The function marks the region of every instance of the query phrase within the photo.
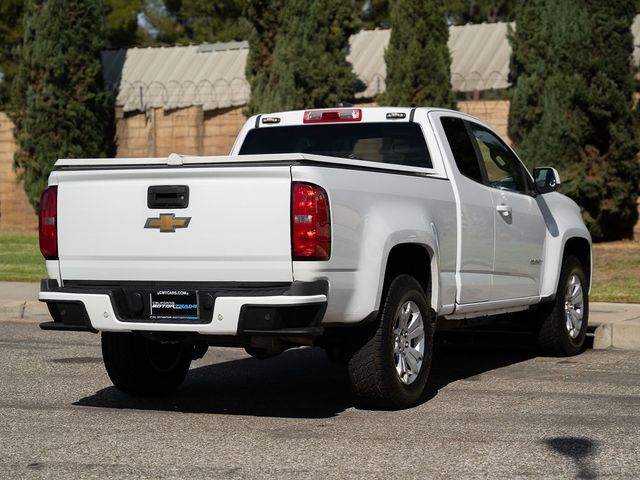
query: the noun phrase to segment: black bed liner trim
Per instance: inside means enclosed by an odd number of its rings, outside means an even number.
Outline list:
[[[341,164],[311,160],[280,160],[282,161],[260,162],[235,162],[213,163],[200,163],[177,165],[158,164],[150,165],[109,165],[57,166],[52,170],[59,171],[113,170],[175,169],[190,168],[218,168],[241,167],[257,167],[306,166],[315,166],[327,168],[367,171],[377,173],[381,173],[429,178],[436,180],[450,181],[448,178],[440,177],[430,173],[414,171],[407,171],[381,168],[373,166],[368,166]]]

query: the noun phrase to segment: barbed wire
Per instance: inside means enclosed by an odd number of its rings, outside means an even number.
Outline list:
[[[178,109],[200,104],[206,111],[243,105],[247,103],[250,93],[250,87],[245,78],[237,77],[230,80],[220,79],[213,81],[205,79],[195,82],[189,80],[181,82],[173,80],[165,83],[158,81],[148,83],[141,81],[130,82],[123,80],[115,84],[107,85],[115,96],[116,105],[123,107],[125,111],[145,111],[151,108]]]
[[[148,83],[141,81],[130,82],[125,80],[107,86],[115,96],[116,105],[122,106],[125,111],[145,111],[152,108],[176,109],[199,105],[206,111],[245,105],[250,98],[250,85],[244,77],[235,77],[230,80],[224,79],[211,80],[203,79],[197,82],[186,80],[181,82],[173,80],[167,82],[155,81]],[[452,87],[455,92],[494,91],[509,88],[508,79],[502,73],[495,71],[483,77],[480,72],[472,72],[466,76],[454,73],[451,79]],[[384,75],[376,73],[369,77],[358,75],[359,84],[356,93],[357,100],[372,100],[386,89],[386,80]]]

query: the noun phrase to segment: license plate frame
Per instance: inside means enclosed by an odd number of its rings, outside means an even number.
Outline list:
[[[200,319],[200,315],[197,292],[178,288],[179,289],[164,289],[150,292],[149,297],[149,319],[160,321],[183,321],[198,322]]]

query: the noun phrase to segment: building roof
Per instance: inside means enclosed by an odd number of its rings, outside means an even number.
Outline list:
[[[508,23],[485,24],[453,26],[449,29],[450,34],[448,44],[451,55],[451,77],[453,90],[457,92],[470,92],[478,90],[488,90],[503,89],[509,87],[508,78],[509,60],[511,53],[511,48],[507,39]],[[350,38],[350,50],[346,59],[352,63],[354,71],[367,88],[357,94],[357,98],[372,98],[385,90],[386,67],[384,59],[384,53],[390,38],[390,30],[375,30],[358,32]]]
[[[108,86],[117,91],[116,104],[126,111],[145,110],[151,107],[175,109],[199,104],[205,111],[246,105],[251,91],[245,76],[245,66],[249,47],[247,42],[228,42],[224,43],[183,46],[139,48],[103,51],[104,75]],[[509,85],[508,77],[511,49],[507,36],[510,24],[501,22],[450,27],[448,44],[451,54],[451,78],[453,91],[466,92],[506,89]],[[361,99],[371,99],[385,90],[386,66],[384,60],[384,52],[389,42],[390,30],[376,29],[357,33],[350,38],[347,59],[353,66],[353,71],[363,83],[363,90],[355,95]],[[631,26],[634,39],[640,38],[640,14]],[[640,47],[635,40],[634,63],[640,66]]]
[[[171,109],[200,105],[206,110],[211,110],[246,105],[251,91],[244,75],[248,46],[247,42],[230,42],[226,43],[185,46],[142,48],[135,48],[123,50],[106,50],[102,54],[104,76],[108,86],[117,90],[116,105],[123,107],[124,111],[145,110],[152,107]]]

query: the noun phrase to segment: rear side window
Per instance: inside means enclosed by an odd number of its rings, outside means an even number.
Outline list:
[[[340,124],[306,125],[260,128],[249,131],[240,150],[240,155],[291,153],[305,153],[425,168],[432,168],[432,163],[424,137],[419,125],[415,123],[360,123],[358,124]]]
[[[463,120],[456,117],[441,117],[441,122],[455,161],[459,171],[467,177],[480,183],[483,183],[483,177],[473,144]]]

